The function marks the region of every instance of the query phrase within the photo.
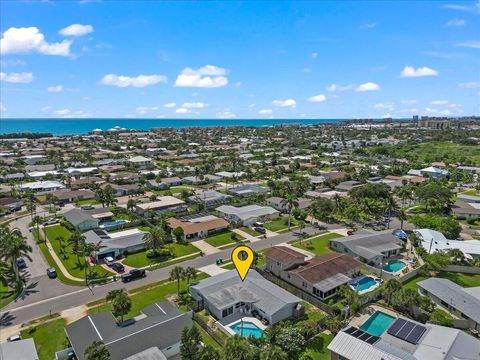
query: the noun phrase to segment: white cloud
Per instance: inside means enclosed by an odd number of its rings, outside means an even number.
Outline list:
[[[317,52],[313,52],[311,55],[312,58],[315,59],[318,57],[318,53]]]
[[[62,85],[54,85],[56,86],[51,86],[47,87],[47,91],[49,92],[58,93],[63,91],[64,89]]]
[[[430,102],[432,103],[430,104],[435,105],[444,105],[449,103],[449,101],[447,100],[435,100]]]
[[[207,103],[199,102],[188,102],[183,104],[182,107],[187,109],[196,108],[203,108],[209,105]]]
[[[160,83],[167,83],[167,78],[163,75],[140,75],[133,77],[119,75],[113,74],[106,74],[101,80],[102,84],[112,86],[123,87],[127,87],[131,86],[136,87],[143,87]]]
[[[357,86],[354,84],[340,85],[336,84],[331,84],[325,89],[330,92],[339,92],[352,90]]]
[[[179,108],[174,111],[178,114],[184,114],[192,112],[188,109],[184,108]]]
[[[33,81],[33,73],[29,72],[28,74],[27,72],[21,73],[7,73],[1,72],[0,75],[0,80],[3,81],[11,83],[29,83]]]
[[[372,29],[376,27],[376,23],[374,22],[370,22],[372,23],[366,23],[360,26],[360,29]]]
[[[387,103],[378,103],[373,106],[375,109],[379,109],[386,110],[390,112],[394,110],[395,108],[394,104],[389,102],[385,102]],[[386,116],[389,117],[391,116]]]
[[[480,49],[480,41],[472,40],[468,40],[470,41],[459,42],[461,43],[456,44],[456,46],[460,47],[464,47],[471,48]]]
[[[85,35],[93,32],[94,31],[93,26],[89,25],[73,24],[69,26],[60,30],[59,34],[66,36],[74,36],[76,37]]]
[[[230,111],[221,111],[216,113],[216,118],[228,119],[232,119],[236,117],[236,114]]]
[[[355,88],[355,91],[360,92],[374,91],[378,91],[380,90],[380,86],[377,84],[372,82],[369,82],[361,84],[359,86]]]
[[[290,107],[295,108],[296,106],[296,101],[293,99],[287,99],[283,100],[276,100],[272,101],[272,104],[277,107]]]
[[[166,108],[174,108],[176,107],[176,103],[175,102],[171,102],[169,103],[165,103],[164,106]]]
[[[71,113],[71,110],[69,109],[59,109],[61,110],[57,110],[53,111],[54,114],[60,116],[64,116]]]
[[[273,113],[273,110],[271,109],[262,109],[258,111],[258,114],[263,115],[269,115]]]
[[[466,23],[467,22],[463,19],[450,19],[445,25],[445,27],[461,27],[465,25]]]
[[[451,111],[447,109],[439,109],[426,107],[424,111],[425,113],[429,114],[438,115],[447,116],[451,114]]]
[[[404,78],[413,77],[438,76],[438,72],[435,70],[431,68],[427,67],[420,67],[415,69],[414,67],[409,66],[405,66],[400,75],[400,77]]]
[[[141,115],[144,115],[153,111],[157,111],[158,109],[158,107],[156,106],[151,107],[145,106],[140,106],[136,108],[136,112]]]
[[[223,87],[228,84],[228,78],[225,76],[227,72],[226,69],[212,65],[207,65],[196,70],[186,67],[188,68],[183,69],[177,77],[175,84],[176,87],[189,87],[210,88]]]
[[[480,82],[467,82],[465,83],[459,83],[458,86],[460,88],[466,88],[470,89],[475,88],[480,88]]]
[[[14,54],[36,52],[46,55],[70,56],[70,47],[73,41],[67,40],[56,43],[49,43],[46,41],[44,36],[37,27],[25,27],[19,28],[11,27],[3,33],[0,42],[0,54]]]
[[[455,4],[448,4],[441,7],[445,8],[460,11],[464,12],[475,13],[480,13],[480,1],[476,0],[478,1],[472,6],[461,5]]]
[[[326,96],[323,94],[318,94],[320,95],[313,96],[308,98],[307,101],[311,102],[318,103],[326,101]]]
[[[235,87],[241,87],[242,86],[242,82],[241,81],[237,81],[235,84]]]

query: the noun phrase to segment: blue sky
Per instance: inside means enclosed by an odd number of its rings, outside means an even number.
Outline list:
[[[450,116],[480,114],[480,1],[400,1],[244,2],[62,1],[2,0],[0,4],[1,59],[0,96],[2,117],[20,117],[257,118],[288,118],[409,117],[413,115]]]

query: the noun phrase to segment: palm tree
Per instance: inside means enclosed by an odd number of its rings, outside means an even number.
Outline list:
[[[28,199],[26,204],[26,208],[29,213],[30,213],[32,223],[33,225],[34,214],[36,214],[36,205],[34,199]]]
[[[185,271],[183,268],[179,266],[175,266],[170,272],[169,276],[169,280],[172,281],[177,281],[177,294],[179,297],[180,291],[180,281],[185,279]]]
[[[64,247],[63,243],[64,239],[63,237],[59,235],[59,236],[56,237],[55,240],[58,241],[60,249],[60,254],[64,254]]]
[[[18,228],[11,228],[7,225],[2,225],[0,228],[1,250],[0,257],[1,255],[3,259],[12,261],[13,268],[15,275],[15,280],[18,285],[20,279],[19,275],[19,271],[17,263],[17,259],[21,257],[25,257],[31,260],[29,253],[33,252],[32,251],[32,247],[26,242],[26,239]]]
[[[116,298],[118,294],[124,291],[123,289],[113,289],[115,290],[110,290],[107,294],[105,298],[106,302],[107,303],[111,302]]]
[[[85,349],[84,356],[85,360],[109,360],[111,359],[109,351],[102,341],[94,341],[92,344]]]
[[[288,230],[290,230],[291,226],[291,219],[292,211],[293,209],[298,207],[298,200],[297,196],[293,193],[287,193],[282,201],[282,205],[286,205],[288,210]]]
[[[133,199],[129,199],[127,202],[126,208],[127,210],[131,210],[135,208],[136,204],[136,201]]]
[[[334,334],[337,334],[343,327],[343,322],[341,318],[337,316],[331,316],[325,321],[325,325],[330,332]]]
[[[106,245],[103,245],[102,241],[101,240],[96,243],[91,243],[90,250],[91,248],[91,252],[93,252],[93,256],[96,262],[97,257],[97,253],[102,249],[106,247]]]
[[[85,237],[80,231],[76,230],[76,231],[72,233],[68,241],[72,243],[72,252],[76,254],[77,256],[77,261],[79,262],[81,251],[82,246],[85,241]]]
[[[403,209],[406,205],[407,200],[412,199],[412,188],[408,185],[402,185],[404,186],[398,187],[395,191],[396,195],[401,199],[402,203],[402,204]]]
[[[403,230],[404,223],[407,219],[407,214],[405,210],[406,209],[400,208],[402,209],[398,209],[396,214],[398,219],[400,220],[400,229]]]
[[[398,280],[394,279],[390,279],[386,281],[383,290],[383,294],[384,292],[387,302],[387,304],[390,305],[392,298],[393,295],[402,288],[401,284]]]
[[[167,236],[166,232],[164,230],[161,226],[155,226],[151,228],[150,228],[149,232],[144,235],[143,239],[147,248],[155,250],[159,249],[164,243]]]
[[[289,360],[287,353],[285,353],[279,346],[273,345],[271,345],[266,348],[266,350],[261,352],[260,356],[260,360]]]
[[[198,276],[197,271],[194,267],[187,267],[184,272],[184,276],[187,282],[187,286],[188,285],[190,284],[190,280],[196,280],[197,276]]]

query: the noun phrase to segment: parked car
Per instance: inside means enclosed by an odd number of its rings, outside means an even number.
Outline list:
[[[48,268],[47,270],[47,274],[49,278],[53,279],[57,277],[57,273],[55,268]]]
[[[10,342],[17,341],[21,340],[21,336],[17,334],[18,335],[13,335],[7,338],[7,342]]]
[[[265,228],[264,227],[264,223],[262,222],[256,222],[252,225],[255,227]]]
[[[115,263],[115,259],[112,257],[108,256],[104,258],[104,261],[106,265],[110,267]]]
[[[122,282],[128,282],[137,279],[141,278],[146,277],[146,271],[143,269],[133,269],[128,272],[129,273],[124,274],[121,276],[122,280]]]
[[[348,230],[347,233],[348,236],[350,236],[354,234],[353,230]]]
[[[81,210],[90,210],[94,209],[94,206],[92,205],[82,205],[81,208]]]
[[[120,263],[116,262],[111,265],[111,268],[115,270],[118,273],[123,273],[125,271],[125,267]]]
[[[19,257],[18,259],[17,257],[17,265],[18,269],[22,269],[27,267],[27,265],[25,259],[23,257]]]
[[[51,225],[53,225],[59,223],[60,220],[56,218],[51,218],[53,219],[50,219],[43,223],[44,226]]]
[[[254,230],[262,234],[265,234],[266,232],[265,228],[261,227],[257,227],[259,226],[255,227],[254,226]]]

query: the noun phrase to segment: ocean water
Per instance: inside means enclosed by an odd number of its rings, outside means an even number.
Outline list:
[[[48,119],[38,118],[36,119],[0,119],[0,134],[24,132],[39,133],[51,133],[55,135],[64,135],[85,134],[96,128],[106,130],[116,126],[138,130],[149,130],[155,127],[181,128],[188,127],[235,126],[269,126],[281,124],[309,124],[332,123],[344,121],[346,119],[236,119],[111,119],[99,118],[77,119]]]

